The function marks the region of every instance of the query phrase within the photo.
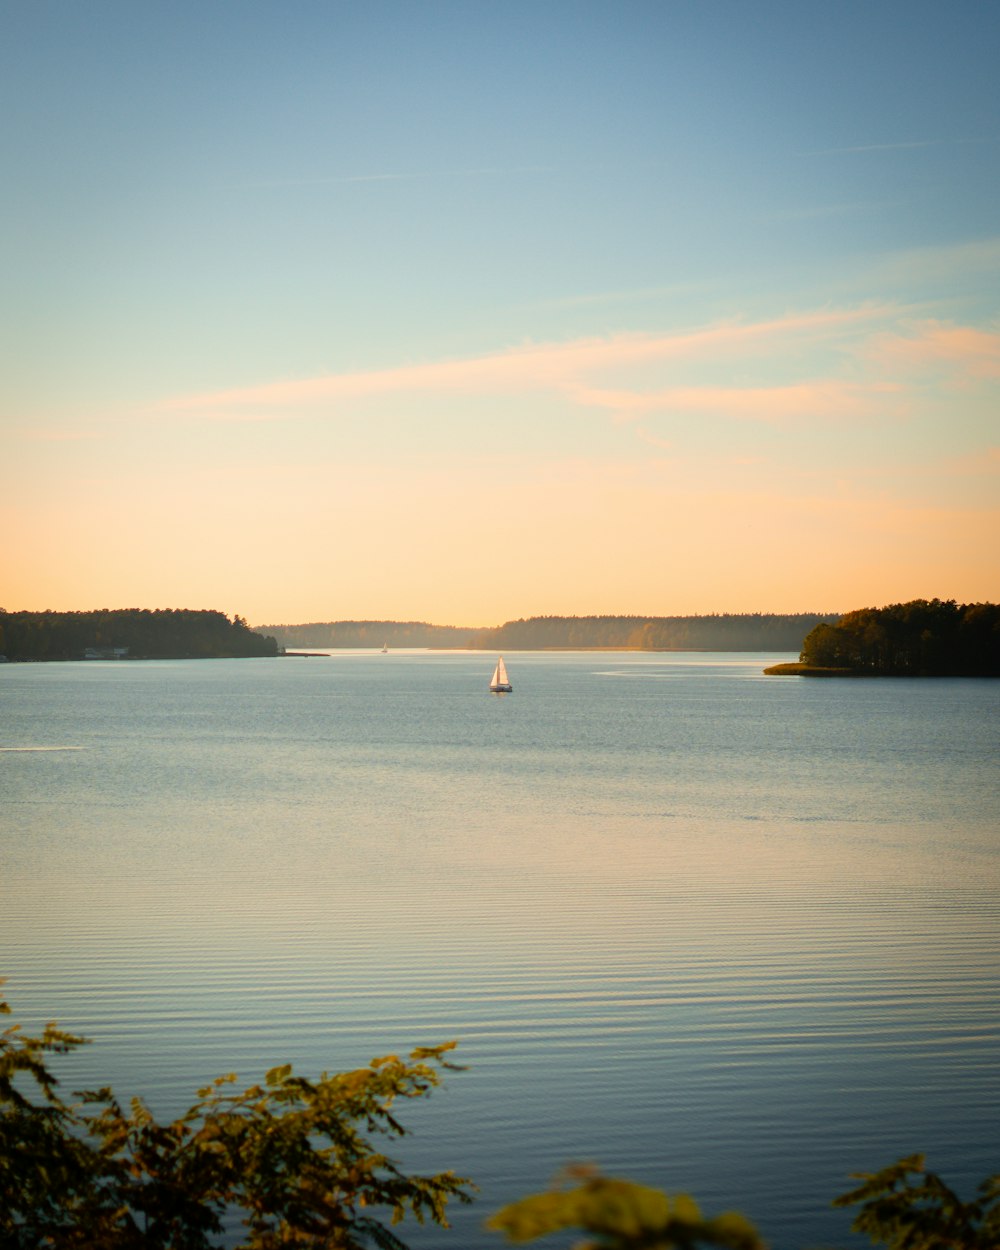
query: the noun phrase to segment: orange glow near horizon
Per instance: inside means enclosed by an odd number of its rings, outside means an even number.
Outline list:
[[[995,565],[981,538],[1000,523],[1000,509],[893,502],[834,487],[773,494],[760,466],[732,464],[714,485],[692,478],[685,464],[666,459],[646,464],[508,463],[505,474],[492,476],[489,462],[423,469],[414,477],[400,467],[318,464],[279,476],[257,466],[232,477],[223,490],[209,473],[186,482],[181,510],[172,481],[137,480],[111,498],[92,498],[90,482],[49,502],[45,523],[7,555],[7,608],[215,607],[269,624],[341,619],[419,619],[441,624],[490,625],[521,616],[613,614],[666,615],[723,612],[835,611],[920,597],[996,598]],[[273,522],[255,522],[248,542],[248,518],[266,497]],[[66,534],[73,534],[74,558],[66,561]]]
[[[868,305],[659,335],[639,334],[538,345],[478,358],[279,383],[162,402],[65,430],[26,429],[0,505],[6,532],[19,535],[4,554],[6,609],[210,605],[264,624],[341,619],[419,619],[442,624],[492,625],[517,616],[832,611],[921,597],[996,599],[1000,464],[994,419],[1000,336],[960,324],[910,320],[887,305]],[[946,427],[958,401],[965,427]]]
[[[574,9],[570,39],[562,6],[455,6],[454,20],[401,6],[308,6],[292,26],[271,6],[224,7],[207,25],[182,6],[164,39],[155,5],[57,20],[46,6],[18,6],[7,88],[3,375],[0,379],[0,604],[7,609],[208,606],[261,623],[368,618],[487,626],[530,615],[837,611],[916,597],[1000,600],[1000,238],[995,204],[996,18],[986,5],[942,32],[933,22],[910,23],[906,58],[899,57],[896,14],[875,23],[833,6],[808,24],[769,11],[735,35],[704,7],[640,4],[625,23],[612,5]],[[830,90],[847,58],[853,90]]]

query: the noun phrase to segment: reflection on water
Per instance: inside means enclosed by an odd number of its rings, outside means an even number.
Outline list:
[[[311,660],[6,666],[0,670],[2,820],[0,946],[15,1013],[28,1023],[55,1017],[99,1041],[64,1064],[70,1086],[109,1081],[171,1113],[208,1077],[233,1068],[249,1081],[280,1060],[314,1071],[355,1065],[380,1052],[457,1037],[468,1070],[412,1115],[408,1161],[470,1173],[484,1191],[477,1207],[456,1213],[456,1236],[424,1231],[413,1242],[477,1248],[495,1243],[479,1226],[489,1209],[544,1182],[572,1158],[749,1212],[777,1247],[850,1243],[845,1215],[826,1209],[848,1174],[920,1149],[959,1186],[994,1170],[1000,1079],[1000,861],[996,836],[1000,683],[969,681],[806,681],[760,677],[769,656],[509,655],[516,693],[501,701],[486,693],[492,656],[398,652]]]

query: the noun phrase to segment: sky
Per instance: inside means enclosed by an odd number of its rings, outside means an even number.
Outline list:
[[[533,615],[842,611],[918,598],[998,601],[1000,578],[1000,5],[978,0],[788,0],[381,0],[158,2],[5,0],[0,48],[0,605],[8,611],[143,607],[215,608],[260,624],[380,618],[482,627]]]

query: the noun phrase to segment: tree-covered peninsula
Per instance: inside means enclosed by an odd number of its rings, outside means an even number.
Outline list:
[[[781,674],[822,675],[956,676],[1000,676],[1000,605],[988,603],[957,604],[954,600],[933,599],[855,610],[841,617],[834,623],[820,623],[804,638],[799,664],[781,665],[766,671]]]
[[[277,642],[252,630],[243,618],[236,616],[231,620],[219,610],[125,609],[70,612],[6,612],[0,609],[0,655],[11,661],[37,661],[99,659],[239,658],[275,656],[278,652]]]

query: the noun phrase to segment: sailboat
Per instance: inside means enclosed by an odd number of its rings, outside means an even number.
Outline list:
[[[508,677],[503,657],[500,656],[490,682],[490,691],[495,693],[512,692],[512,686]]]
[[[380,653],[384,654],[388,653],[388,644],[386,640]]]

